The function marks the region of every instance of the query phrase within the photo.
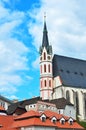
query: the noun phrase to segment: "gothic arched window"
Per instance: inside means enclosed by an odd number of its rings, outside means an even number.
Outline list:
[[[50,74],[50,63],[48,66],[48,71]]]
[[[85,111],[84,110],[85,116],[86,119],[86,92],[84,95],[84,109]]]
[[[44,51],[44,60],[46,60],[46,53]]]
[[[66,98],[69,102],[70,100],[70,95],[68,89],[66,92]]]
[[[42,64],[40,67],[40,71],[42,74]]]
[[[43,85],[42,84],[42,80],[41,83],[41,89]]]
[[[51,80],[49,80],[49,87],[51,87]]]
[[[44,64],[44,72],[46,72],[46,64]]]
[[[79,115],[79,104],[78,93],[76,91],[76,114]]]
[[[44,86],[46,87],[46,79],[44,82]]]

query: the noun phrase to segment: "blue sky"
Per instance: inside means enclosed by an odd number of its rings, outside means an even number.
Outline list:
[[[52,44],[53,50],[53,54],[56,54],[68,56],[86,60],[86,0],[71,0],[49,0],[0,0],[0,94],[9,98],[10,99],[18,99],[20,100],[33,97],[34,96],[39,96],[40,92],[39,91],[39,81],[40,77],[39,70],[39,47],[41,44],[42,38],[43,24],[43,20],[44,12],[46,12],[47,16],[46,20],[47,24],[49,39],[51,46]]]

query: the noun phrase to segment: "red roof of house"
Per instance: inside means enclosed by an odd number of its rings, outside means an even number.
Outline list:
[[[68,121],[70,118],[71,117],[67,117],[63,115],[57,114],[56,112],[48,111],[40,112],[31,110],[31,111],[26,112],[26,113],[19,116],[13,117],[15,116],[11,116],[5,115],[7,116],[3,115],[0,115],[0,130],[18,130],[22,127],[36,126],[43,127],[52,127],[64,129],[65,128],[66,130],[66,128],[70,129],[70,128],[74,129],[78,128],[76,129],[80,129],[83,130],[83,127],[82,127],[74,120],[73,124],[71,126],[68,122]],[[44,114],[46,116],[46,120],[47,121],[43,122],[40,117]],[[60,120],[62,117],[66,120],[64,125],[60,123]],[[56,123],[54,123],[50,120],[54,117],[56,117],[57,120]]]
[[[11,127],[12,124],[14,120],[14,118],[15,117],[11,116],[0,115],[0,130],[18,130],[16,129]]]
[[[62,128],[66,128],[70,129],[70,128],[85,129],[82,127],[74,120],[73,124],[71,126],[68,122],[68,119],[70,119],[70,117],[67,117],[63,115],[58,114],[55,112],[49,111],[39,112],[31,110],[32,111],[29,111],[22,115],[15,118],[15,120],[13,124],[13,128],[27,127],[30,126],[42,126],[53,127]],[[47,117],[45,122],[42,122],[42,120],[40,118],[43,113],[46,117]],[[60,119],[63,117],[66,121],[64,125],[60,123]],[[56,117],[57,118],[57,122],[55,123],[54,123],[51,121],[52,117]]]

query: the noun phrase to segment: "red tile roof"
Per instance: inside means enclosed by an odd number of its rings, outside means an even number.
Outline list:
[[[0,130],[18,130],[16,129],[11,127],[12,122],[13,124],[14,118],[13,116],[8,116],[0,115],[0,127],[1,125]]]
[[[24,114],[20,116],[16,117],[14,122],[13,125],[14,128],[26,127],[31,126],[45,126],[50,127],[48,126],[52,127],[63,128],[69,128],[67,129],[73,128],[71,129],[75,128],[79,129],[83,129],[83,127],[81,127],[75,120],[71,126],[68,122],[68,119],[71,117],[67,117],[63,115],[57,114],[56,112],[48,111],[41,112],[33,111],[32,111],[33,110],[29,111]],[[42,122],[40,118],[40,116],[43,114],[47,115],[45,116],[47,117],[45,122]],[[57,118],[57,122],[55,123],[51,122],[51,119],[52,117],[56,117]],[[60,119],[63,117],[66,121],[64,125],[60,123]]]
[[[70,118],[71,117],[67,117],[63,115],[57,114],[56,112],[48,111],[43,111],[45,112],[32,111],[32,110],[27,112],[26,113],[19,116],[13,117],[15,116],[11,116],[5,115],[7,116],[1,115],[0,116],[0,130],[18,130],[22,127],[36,126],[45,127],[52,127],[64,129],[65,128],[66,130],[66,128],[70,129],[70,128],[74,129],[78,128],[76,129],[80,129],[83,130],[83,126],[82,128],[75,120],[71,126],[68,122],[68,121]],[[64,125],[63,126],[60,122],[60,120],[62,117],[65,118],[66,121]],[[42,121],[40,117],[42,116],[43,113],[46,117],[46,121],[44,122]],[[58,122],[54,123],[50,120],[54,117],[58,118],[57,119],[57,121]]]

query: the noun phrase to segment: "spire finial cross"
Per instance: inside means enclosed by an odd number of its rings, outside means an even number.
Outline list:
[[[46,21],[46,12],[44,12],[44,21]]]

